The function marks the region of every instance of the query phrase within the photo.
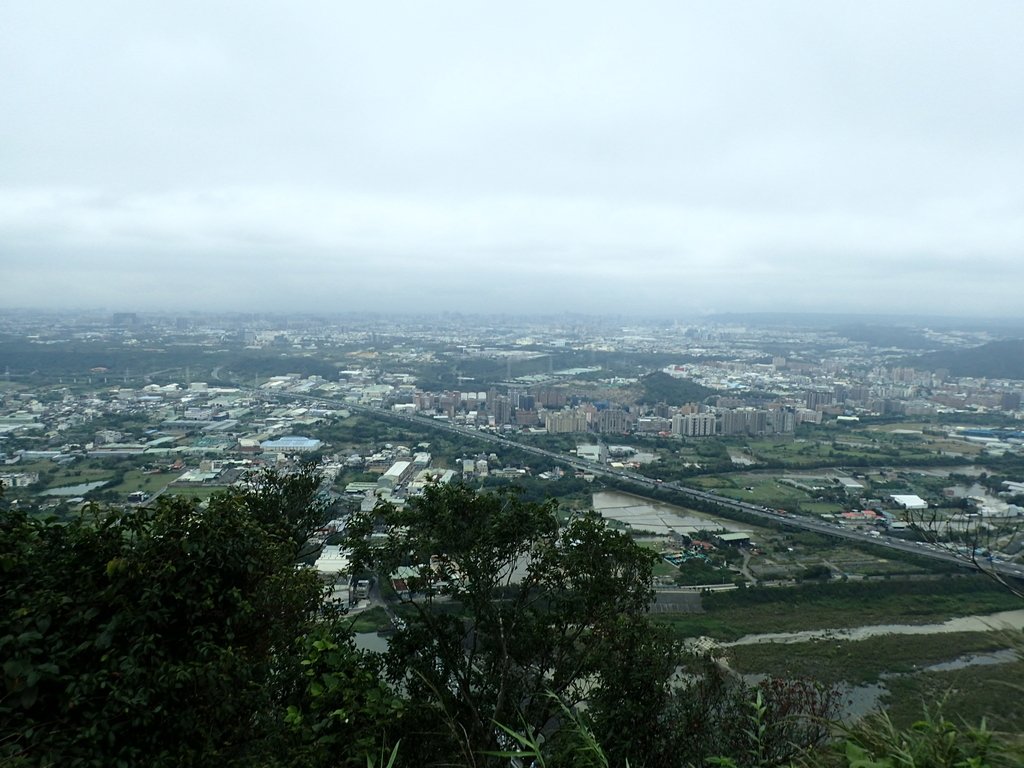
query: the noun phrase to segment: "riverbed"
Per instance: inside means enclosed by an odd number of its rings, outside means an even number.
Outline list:
[[[1007,630],[1024,630],[1024,608],[984,615],[977,615],[954,618],[942,623],[914,625],[889,624],[864,626],[844,629],[825,629],[790,632],[764,633],[746,635],[735,641],[722,643],[723,647],[767,643],[799,643],[822,639],[843,640],[860,640],[882,635],[894,634],[909,635]]]

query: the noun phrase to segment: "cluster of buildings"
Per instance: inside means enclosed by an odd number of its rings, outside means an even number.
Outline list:
[[[314,359],[333,372],[280,374],[243,381],[229,371],[207,383],[191,381],[186,364],[177,381],[97,367],[57,377],[44,387],[12,386],[32,380],[28,371],[3,371],[12,387],[0,388],[0,457],[7,487],[29,487],[39,481],[38,473],[18,471],[17,463],[50,458],[57,466],[83,457],[144,458],[181,472],[184,483],[233,467],[282,463],[329,452],[318,431],[323,422],[346,417],[349,406],[366,406],[479,429],[586,436],[579,442],[635,434],[697,441],[716,437],[791,435],[804,423],[849,422],[869,415],[917,416],[964,412],[996,413],[1021,419],[1022,381],[951,377],[947,371],[922,371],[904,363],[900,351],[878,349],[830,331],[759,329],[737,325],[625,325],[596,318],[481,319],[458,316],[426,318],[284,318],[271,316],[158,318],[121,312],[115,317],[0,315],[0,331],[46,349],[56,341],[107,348],[171,350],[189,344],[203,358],[228,349],[279,353],[282,368],[292,359]],[[663,373],[705,386],[715,394],[696,402],[637,403],[644,367],[602,369],[607,353],[655,357]],[[948,427],[949,436],[981,444],[987,452],[1020,450],[1024,442],[1021,430]],[[331,456],[332,471],[363,470],[385,476],[400,460],[418,468],[415,456],[383,456],[376,450],[367,457]],[[935,340],[962,348],[987,340],[983,335],[951,332]],[[479,475],[504,471],[475,456],[462,471]],[[505,379],[498,383],[468,375],[487,365],[498,367]],[[446,371],[445,386],[429,387],[425,369]],[[555,360],[572,359],[574,367],[559,368]],[[416,479],[402,476],[395,488]],[[674,355],[682,362],[665,365]]]
[[[323,444],[318,440],[300,436],[294,432],[311,427],[334,413],[330,410],[272,404],[267,400],[233,388],[210,387],[201,382],[186,386],[178,384],[107,388],[85,392],[55,386],[44,393],[14,393],[0,399],[0,449],[4,460],[90,455],[95,457],[156,456],[216,456],[229,454],[275,456],[314,452]]]
[[[630,401],[625,392],[635,392],[635,380],[623,384],[617,401],[615,388],[597,388],[570,382],[526,387],[508,383],[479,392],[421,390],[411,383],[389,387],[378,383],[371,389],[357,389],[353,396],[359,403],[469,426],[561,434],[592,433],[606,435],[637,433],[694,438],[721,436],[791,435],[801,423],[821,424],[824,420],[856,421],[863,416],[922,416],[944,412],[992,410],[1020,417],[1020,392],[1003,387],[999,394],[949,382],[926,391],[919,385],[894,385],[888,382],[851,386],[840,382],[826,389],[819,383],[808,388],[803,381],[773,381],[773,391],[750,396],[749,390],[715,395],[700,403],[639,405]],[[699,380],[702,371],[695,365],[685,371]],[[680,367],[672,367],[673,375],[682,375]],[[906,376],[905,370],[894,372],[898,379]]]

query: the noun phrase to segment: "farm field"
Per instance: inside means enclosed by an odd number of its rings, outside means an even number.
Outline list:
[[[204,499],[209,498],[213,493],[225,490],[225,486],[197,485],[193,486],[185,485],[173,485],[167,490],[171,494],[187,498]]]
[[[163,473],[149,473],[137,469],[126,472],[123,480],[119,485],[113,486],[109,489],[118,493],[127,494],[137,491],[143,491],[149,494],[155,493],[168,485],[180,476],[181,472]],[[179,489],[175,488],[175,493]]]

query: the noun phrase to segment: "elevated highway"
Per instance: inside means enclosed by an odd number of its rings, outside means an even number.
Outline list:
[[[949,551],[941,546],[854,531],[823,521],[782,512],[670,481],[651,478],[634,471],[607,467],[574,457],[522,443],[499,434],[438,420],[325,398],[288,393],[274,393],[268,397],[298,401],[332,409],[342,408],[355,412],[407,423],[421,429],[436,429],[553,460],[570,468],[614,480],[640,491],[672,492],[682,504],[689,499],[735,511],[765,523],[814,532],[860,544],[878,547],[992,573],[1004,579],[1024,579],[1024,567],[1011,563],[972,563],[965,557]]]

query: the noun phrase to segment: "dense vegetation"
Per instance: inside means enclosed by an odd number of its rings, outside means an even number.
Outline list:
[[[282,353],[287,353],[289,371],[305,376],[318,375],[334,380],[345,363],[344,349],[332,349],[333,361],[325,353],[299,352],[289,346],[249,349],[231,344],[230,348],[214,350],[198,344],[154,342],[154,346],[140,346],[115,340],[54,340],[38,343],[18,337],[0,338],[0,358],[15,379],[36,382],[61,378],[68,384],[73,376],[84,380],[90,375],[98,381],[108,376],[111,384],[124,381],[136,382],[141,379],[157,381],[182,381],[188,371],[197,380],[210,377],[214,368],[221,368],[226,376],[251,384],[254,376],[262,377],[280,372]]]
[[[692,402],[699,402],[714,394],[716,391],[689,380],[674,377],[664,372],[656,372],[642,377],[641,382],[643,392],[638,402],[650,404],[663,403],[674,406],[679,406]]]
[[[1024,379],[1024,339],[995,341],[968,349],[938,351],[923,355],[909,362],[921,370],[947,369],[952,376],[962,376],[1015,379]]]
[[[314,764],[326,741],[344,736],[367,750],[375,746],[387,726],[388,693],[373,673],[373,660],[355,651],[339,617],[325,611],[320,581],[313,572],[294,567],[310,529],[322,523],[326,510],[318,495],[319,478],[307,470],[285,478],[271,473],[255,476],[246,488],[216,494],[204,510],[185,498],[161,498],[153,508],[126,512],[93,508],[66,524],[37,520],[6,508],[0,519],[0,658],[4,658],[0,722],[0,755],[19,765],[106,765]],[[350,707],[344,723],[332,713],[342,704]]]
[[[361,765],[392,753],[400,764],[506,766],[512,753],[534,750],[537,764],[668,766],[724,764],[770,766],[804,758],[827,736],[836,692],[805,680],[767,679],[752,688],[706,656],[685,653],[668,629],[648,620],[654,555],[591,514],[559,515],[553,502],[527,501],[508,491],[480,494],[462,485],[432,486],[401,509],[386,504],[350,520],[349,537],[357,567],[389,591],[392,575],[404,568],[398,624],[385,655],[356,651],[349,620],[330,608],[317,575],[297,566],[308,535],[328,514],[312,469],[285,476],[266,472],[199,505],[193,500],[162,496],[152,507],[125,512],[96,508],[64,523],[34,519],[14,509],[0,509],[0,658],[4,659],[0,707],[0,760],[12,765],[281,766]]]

